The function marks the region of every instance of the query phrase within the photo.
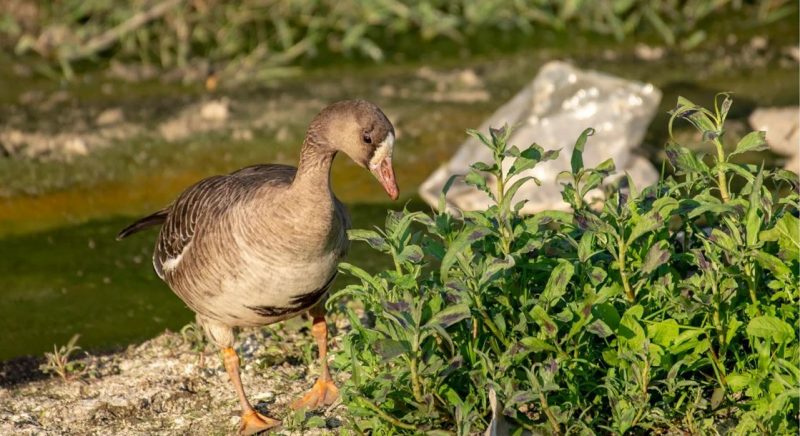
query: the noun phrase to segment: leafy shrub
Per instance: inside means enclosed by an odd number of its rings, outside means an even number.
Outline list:
[[[354,430],[376,434],[454,431],[460,435],[472,434],[504,419],[515,428],[554,434],[670,430],[697,432],[735,429],[737,433],[797,433],[799,371],[798,322],[800,237],[797,174],[732,163],[731,155],[765,148],[764,132],[749,133],[727,155],[723,146],[723,125],[732,100],[721,94],[710,112],[681,97],[669,124],[685,119],[718,148],[714,158],[697,154],[671,141],[666,154],[675,173],[642,190],[624,178],[625,188],[603,188],[602,181],[615,169],[611,159],[594,168],[585,168],[581,155],[593,132],[588,128],[578,139],[571,156],[571,171],[563,174],[563,197],[574,212],[547,211],[530,216],[519,215],[523,202],[512,201],[522,184],[538,181],[519,174],[559,154],[534,144],[523,150],[508,144],[509,128],[492,129],[489,136],[472,131],[494,153],[493,163],[474,163],[465,181],[484,191],[497,203],[486,211],[453,213],[389,212],[383,229],[352,231],[351,236],[392,257],[396,268],[373,275],[346,263],[341,268],[361,280],[337,293],[331,301],[349,296],[363,304],[367,319],[359,318],[352,308],[345,309],[352,325],[334,362],[352,374],[342,390]],[[587,203],[585,194],[596,188],[606,190],[603,205]],[[734,179],[745,183],[737,193],[729,188]],[[500,163],[509,160],[514,163],[504,172]],[[490,404],[492,394],[499,400],[495,411]],[[446,187],[439,204],[442,212]]]

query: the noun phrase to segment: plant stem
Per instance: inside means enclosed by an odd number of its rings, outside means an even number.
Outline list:
[[[720,193],[723,203],[726,203],[730,201],[730,196],[727,187],[727,182],[725,174],[725,171],[722,167],[718,167],[718,182]],[[714,138],[714,143],[717,149],[717,156],[718,164],[724,163],[725,159],[723,146],[721,140],[718,138]]]
[[[760,316],[760,310],[758,307],[758,299],[756,293],[757,281],[756,277],[756,272],[751,264],[745,264],[745,273],[748,279],[749,285],[749,293],[751,302],[756,309],[756,314]]]
[[[553,430],[554,434],[558,435],[562,433],[558,421],[553,413],[550,409],[545,395],[540,384],[539,383],[536,375],[532,374],[529,378],[534,385],[537,392],[544,411]]]
[[[421,385],[418,374],[418,356],[417,356],[419,348],[419,327],[417,326],[411,352],[410,361],[410,374],[412,385],[412,389],[415,400],[419,403],[422,404],[424,400],[422,393]]]
[[[419,430],[416,426],[405,423],[389,415],[383,411],[377,406],[373,403],[364,397],[360,396],[358,398],[371,409],[381,418],[390,423],[398,427],[408,430]]]
[[[422,395],[421,386],[418,376],[418,370],[417,368],[418,364],[417,357],[415,351],[414,354],[410,359],[410,376],[412,384],[412,389],[414,397],[417,402],[421,404],[425,401]]]
[[[647,359],[645,359],[645,365],[642,376],[642,394],[644,399],[642,403],[649,404],[649,395],[647,389],[649,383],[649,379],[650,361]],[[647,406],[642,406],[644,407],[640,407],[636,415],[630,426],[631,429],[636,426],[640,420]]]
[[[711,358],[712,362],[712,366],[715,370],[715,374],[716,374],[721,387],[727,392],[727,386],[726,375],[723,367],[718,359],[713,347],[709,347],[709,354]]]
[[[719,357],[723,359],[726,352],[726,335],[724,327],[721,322],[720,313],[721,297],[716,281],[712,280],[714,295],[714,302],[713,323],[718,337]]]
[[[627,246],[625,242],[622,238],[618,238],[620,249],[619,255],[618,264],[623,285],[627,300],[632,303],[635,301],[635,295],[629,283],[629,279],[627,275],[625,262],[627,250]]]

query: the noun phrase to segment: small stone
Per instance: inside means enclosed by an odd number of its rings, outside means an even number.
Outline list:
[[[201,117],[205,120],[212,121],[224,121],[228,119],[229,115],[229,105],[227,100],[214,100],[203,104],[200,110]]]
[[[124,120],[124,114],[121,108],[111,108],[103,111],[98,115],[95,121],[98,126],[106,126],[119,123]]]
[[[640,43],[635,46],[634,50],[635,56],[639,59],[647,61],[653,61],[661,59],[665,53],[665,49],[662,47],[653,47],[642,43]]]
[[[396,90],[394,86],[387,84],[382,86],[381,86],[378,91],[380,96],[385,97],[392,97],[396,95]]]
[[[483,83],[479,76],[471,69],[467,69],[462,71],[458,74],[458,79],[463,86],[470,87],[479,87],[483,85]]]
[[[232,136],[234,140],[243,141],[248,141],[252,140],[254,136],[252,130],[244,128],[245,129],[236,129],[232,131]]]
[[[768,46],[768,39],[763,36],[754,36],[749,43],[750,47],[758,51],[765,50]]]
[[[63,150],[66,154],[79,155],[84,155],[88,154],[88,148],[85,141],[81,138],[75,137],[66,140],[63,145]]]
[[[275,136],[276,141],[281,142],[287,142],[290,137],[290,132],[287,126],[281,126]]]
[[[788,46],[783,48],[782,52],[787,56],[792,59],[796,62],[800,62],[800,46]]]
[[[269,391],[264,391],[266,392],[261,392],[254,395],[253,396],[252,398],[257,401],[262,401],[269,402],[273,400],[274,400],[275,396],[273,392]]]

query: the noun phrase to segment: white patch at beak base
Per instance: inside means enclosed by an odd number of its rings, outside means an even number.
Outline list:
[[[385,159],[391,159],[393,151],[394,141],[394,134],[391,132],[389,132],[386,137],[383,141],[379,143],[372,158],[370,159],[369,166],[369,170],[376,170]]]

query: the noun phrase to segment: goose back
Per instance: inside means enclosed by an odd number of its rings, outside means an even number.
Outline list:
[[[320,189],[306,189],[293,183],[298,171],[292,166],[270,164],[251,166],[227,175],[207,178],[186,190],[168,209],[168,215],[159,235],[153,260],[156,271],[188,306],[201,315],[234,326],[259,325],[290,317],[316,303],[330,287],[339,261],[349,247],[346,232],[351,224],[345,208],[324,184]]]

